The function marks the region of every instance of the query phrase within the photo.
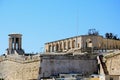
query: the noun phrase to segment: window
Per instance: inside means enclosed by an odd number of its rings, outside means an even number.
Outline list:
[[[79,48],[80,46],[79,42],[77,47]]]
[[[89,41],[89,43],[92,43],[92,41]]]
[[[58,51],[58,47],[59,48],[57,43],[56,46],[56,51]]]
[[[49,52],[51,52],[51,45],[49,45]]]
[[[68,41],[68,49],[70,49],[70,41]]]
[[[40,59],[41,64],[42,63],[42,59]]]
[[[62,42],[60,42],[60,50],[62,50]]]
[[[72,48],[75,48],[75,40],[73,40],[72,43]]]
[[[43,68],[39,67],[39,74],[41,74],[41,69]]]
[[[87,39],[86,42],[86,47],[92,47],[92,43],[91,39]]]
[[[112,76],[111,78],[110,76],[110,80],[113,80]]]
[[[52,47],[52,52],[54,52],[54,44]]]

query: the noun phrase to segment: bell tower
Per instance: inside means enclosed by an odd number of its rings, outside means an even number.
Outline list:
[[[11,34],[7,35],[9,36],[9,48],[6,50],[8,50],[7,52],[8,56],[10,54],[16,54],[23,55],[24,54],[24,50],[22,48],[22,34]]]

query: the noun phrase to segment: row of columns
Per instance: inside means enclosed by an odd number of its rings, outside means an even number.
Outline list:
[[[93,37],[95,38],[90,38],[82,39],[82,41],[80,42],[76,39],[78,38],[74,39],[76,38],[72,39],[64,40],[49,43],[45,44],[47,45],[46,48],[46,52],[53,52],[60,51],[60,52],[71,49],[78,48],[82,48],[87,49],[85,48],[89,47],[100,50],[103,49],[120,49],[120,41],[118,40],[114,40],[102,38],[98,39],[100,37]]]
[[[92,47],[92,48],[95,48],[99,50],[99,49],[120,49],[120,41],[117,41],[117,40],[107,40],[107,39],[98,40],[96,41],[95,40],[93,41],[91,40],[91,41],[88,41],[87,39],[85,43],[83,43],[85,45],[84,48],[86,48],[86,47]],[[86,43],[86,44],[85,43]]]
[[[67,50],[76,48],[76,40],[67,40],[65,41],[55,42],[48,44],[47,45],[48,49],[47,47],[48,50],[45,52],[57,52],[58,51],[59,52]]]
[[[107,40],[107,38],[103,45],[106,49],[120,49],[120,41],[116,40],[109,40],[111,39]]]
[[[102,49],[120,49],[120,41],[112,40],[113,41],[107,40],[109,41],[102,40],[100,43],[99,39],[96,43],[93,41],[90,42],[86,41],[86,45],[84,42],[83,44],[85,45],[84,48],[91,47],[91,48]]]
[[[18,50],[22,49],[21,45],[22,47],[22,42],[21,38],[11,37],[9,39],[9,49],[11,50],[12,49],[16,50],[17,48]]]

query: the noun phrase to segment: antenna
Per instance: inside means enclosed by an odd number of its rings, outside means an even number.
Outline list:
[[[76,28],[77,30],[76,29],[77,33],[77,37],[79,34],[79,9],[77,9],[77,13],[76,20]]]
[[[78,41],[79,29],[79,9],[77,9],[76,22],[76,48],[78,48],[78,44],[77,46]]]

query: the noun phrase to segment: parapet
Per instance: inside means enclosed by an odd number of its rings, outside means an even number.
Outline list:
[[[11,61],[21,63],[28,63],[38,61],[40,61],[40,59],[39,55],[35,56],[26,56],[18,55],[16,56],[7,55],[3,56],[0,56],[0,62],[8,60],[9,61]]]

